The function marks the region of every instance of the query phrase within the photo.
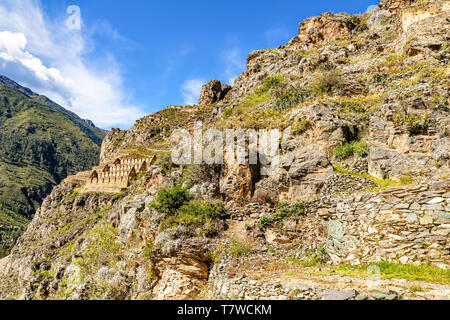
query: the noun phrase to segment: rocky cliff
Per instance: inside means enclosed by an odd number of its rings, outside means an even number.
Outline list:
[[[59,184],[45,201],[26,232],[8,257],[0,261],[0,297],[22,299],[183,299],[187,298],[272,299],[444,299],[450,296],[449,224],[450,220],[449,138],[449,9],[446,1],[387,1],[370,12],[358,15],[328,13],[300,22],[299,33],[289,43],[278,48],[255,51],[248,56],[247,69],[230,88],[215,80],[204,86],[198,106],[171,107],[141,119],[128,131],[112,130],[104,140],[100,160],[105,164],[122,157],[145,158],[156,156],[157,162],[117,194],[83,192],[85,186],[69,183]],[[194,133],[196,122],[203,121],[203,128],[257,130],[277,129],[287,133],[278,139],[282,160],[271,175],[261,174],[267,167],[260,154],[257,164],[233,163],[209,165],[176,165],[170,156],[174,142],[170,137],[175,128]]]

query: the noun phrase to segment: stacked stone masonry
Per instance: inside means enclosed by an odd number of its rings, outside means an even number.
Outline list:
[[[354,197],[344,200],[332,199],[318,203],[317,211],[318,215],[326,219],[328,228],[327,251],[334,263],[346,263],[359,264],[382,260],[416,264],[424,262],[429,262],[444,268],[450,268],[450,182],[446,181],[411,189],[395,189],[380,193]]]
[[[77,173],[79,174],[67,178],[66,181],[79,184],[83,186],[83,192],[105,192],[116,193],[125,188],[129,187],[132,180],[142,173],[146,173],[156,160],[156,156],[152,158],[123,158],[117,159],[112,163],[104,164],[98,167],[94,167],[92,171]]]

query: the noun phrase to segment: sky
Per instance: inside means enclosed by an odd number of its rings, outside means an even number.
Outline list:
[[[362,13],[378,2],[374,0],[317,0],[313,1],[293,0],[266,1],[256,0],[223,1],[203,0],[178,1],[126,0],[0,0],[0,73],[35,91],[48,97],[83,118],[92,120],[98,127],[129,129],[137,119],[171,105],[195,105],[202,85],[213,79],[232,84],[234,79],[245,70],[246,57],[252,51],[267,48],[274,48],[286,43],[297,34],[298,25],[300,21],[327,11],[333,12]]]

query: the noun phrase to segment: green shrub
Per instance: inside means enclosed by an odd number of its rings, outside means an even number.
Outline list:
[[[183,167],[181,184],[189,186],[189,188],[197,184],[199,184],[212,178],[212,174],[211,173],[212,167],[207,165],[187,165]]]
[[[271,76],[266,79],[263,83],[261,87],[257,88],[255,91],[256,94],[261,94],[267,92],[272,89],[277,87],[284,81],[284,77],[280,75],[276,75],[278,76]]]
[[[112,199],[113,201],[120,200],[126,197],[127,195],[127,193],[123,192],[119,192],[119,193],[113,196]]]
[[[253,249],[253,245],[254,244],[249,241],[241,241],[234,239],[233,239],[228,249],[228,253],[232,255],[232,256],[236,258],[239,257],[244,257],[249,256]]]
[[[163,157],[160,164],[163,176],[166,176],[171,173],[174,167],[174,163],[172,161],[171,155],[168,154],[164,156]]]
[[[274,108],[275,111],[279,111],[280,112],[291,108],[292,107],[297,105],[307,100],[311,95],[309,91],[305,89],[301,88],[293,88],[289,90],[288,90],[286,94],[282,94],[282,96],[276,100]]]
[[[367,155],[367,144],[363,141],[351,141],[353,142],[346,143],[342,145],[338,146],[334,149],[333,153],[335,157],[341,159],[345,159],[355,155],[362,157],[368,156]]]
[[[271,225],[272,223],[272,219],[266,217],[262,217],[259,219],[259,223],[264,227],[267,227]]]
[[[306,210],[307,206],[305,203],[297,203],[292,206],[288,204],[283,204],[279,206],[280,208],[277,213],[274,217],[264,217],[260,218],[259,222],[262,227],[266,227],[270,226],[274,223],[280,222],[287,218],[296,218],[306,214]]]
[[[430,121],[429,120],[425,111],[423,117],[413,114],[399,114],[394,117],[394,124],[402,126],[405,126],[409,134],[412,135],[427,134]]]
[[[372,84],[380,84],[385,83],[389,76],[387,74],[383,73],[384,74],[375,74],[372,78],[370,82]]]
[[[297,135],[299,135],[305,132],[312,124],[312,122],[304,118],[302,118],[294,123],[292,126],[292,134]]]
[[[161,223],[160,227],[160,231],[164,231],[171,228],[181,225],[187,227],[199,228],[204,236],[211,236],[217,234],[217,225],[216,221],[224,212],[224,208],[219,205],[214,205],[208,202],[201,202],[191,201],[191,202],[179,208],[175,216],[171,216]]]
[[[334,70],[332,71],[322,72],[317,74],[316,79],[312,85],[312,92],[317,96],[319,96],[332,93],[336,89],[341,88],[343,84],[342,80],[339,74]]]
[[[75,200],[78,196],[79,195],[77,191],[73,191],[72,193],[65,198],[65,203],[71,203],[75,201]]]
[[[152,203],[151,206],[158,211],[170,215],[175,215],[178,209],[187,204],[188,204],[192,197],[187,189],[180,186],[176,186],[170,189],[164,188],[160,190],[157,197],[157,201]]]
[[[289,217],[298,217],[303,215],[307,212],[305,212],[306,207],[307,207],[305,203],[296,203],[291,207],[283,208],[279,210],[276,218],[281,219],[283,219]]]

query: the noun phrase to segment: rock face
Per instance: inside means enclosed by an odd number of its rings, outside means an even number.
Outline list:
[[[381,9],[390,11],[391,12],[396,13],[402,9],[411,5],[419,1],[415,0],[382,0],[378,5]]]
[[[401,33],[397,47],[399,52],[404,52],[409,56],[415,56],[420,54],[431,55],[435,55],[443,49],[450,38],[450,23],[448,19],[450,8],[450,4],[445,1],[438,1],[426,6],[422,5],[418,5],[411,7],[407,7],[400,12],[397,24],[397,30]]]
[[[292,40],[295,42],[299,42],[309,46],[316,44],[325,43],[340,37],[344,37],[350,35],[355,26],[353,22],[346,16],[341,14],[333,14],[328,12],[317,17],[307,19],[301,22],[299,26],[298,33],[299,33],[297,37]]]
[[[161,262],[165,269],[162,273],[161,280],[157,287],[154,289],[156,293],[156,298],[159,300],[173,299],[172,300],[186,299],[195,297],[206,283],[209,274],[209,270],[207,264],[195,257],[178,257],[163,259]]]
[[[221,100],[222,100],[231,89],[231,86],[224,84],[217,80],[212,80],[203,86],[201,92],[199,99],[199,105],[209,105]]]

